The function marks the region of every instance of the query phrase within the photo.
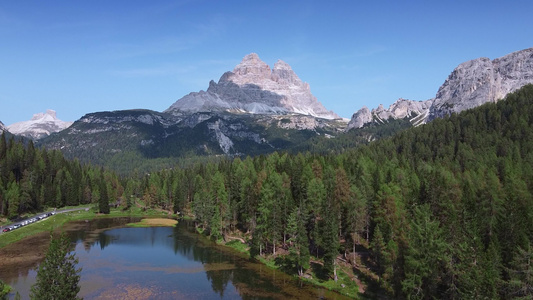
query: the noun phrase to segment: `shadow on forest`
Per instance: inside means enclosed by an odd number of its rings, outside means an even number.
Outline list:
[[[371,251],[363,245],[358,245],[358,249],[357,254],[360,259],[360,265],[356,266],[352,266],[352,270],[355,275],[367,286],[363,295],[371,299],[376,299],[382,290],[379,283],[379,279],[375,277],[378,272],[377,266],[375,264],[371,259]],[[366,268],[366,272],[361,270]],[[372,273],[374,276],[371,276]]]
[[[322,281],[326,281],[330,279],[330,277],[326,271],[324,269],[323,265],[315,262],[311,262],[311,268],[313,272],[318,279]]]
[[[298,274],[298,270],[296,265],[290,256],[279,256],[275,258],[275,265],[279,266],[279,269],[284,272],[291,275],[296,275]]]

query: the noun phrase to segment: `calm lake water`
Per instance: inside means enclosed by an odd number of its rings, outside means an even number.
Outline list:
[[[261,264],[253,261],[241,254],[216,245],[204,237],[195,233],[193,224],[183,221],[174,227],[130,228],[122,227],[133,219],[128,218],[115,218],[73,223],[65,229],[76,243],[74,250],[82,268],[79,295],[87,299],[321,299],[347,299],[340,295],[302,282],[279,271],[272,270]],[[26,270],[11,270],[7,272],[0,271],[0,277],[21,294],[23,299],[29,299],[29,289],[35,281],[36,270],[26,268]]]

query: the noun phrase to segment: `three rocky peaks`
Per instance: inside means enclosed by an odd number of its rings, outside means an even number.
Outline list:
[[[277,61],[272,69],[255,54],[251,53],[245,57],[232,71],[224,73],[217,83],[211,81],[207,90],[188,94],[171,105],[165,112],[177,115],[184,115],[197,112],[209,112],[226,111],[236,113],[269,114],[302,114],[327,119],[336,119],[340,117],[332,111],[328,111],[311,93],[309,85],[301,81],[289,65],[281,60]]]

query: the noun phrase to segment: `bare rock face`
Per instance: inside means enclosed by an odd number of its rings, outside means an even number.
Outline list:
[[[7,131],[7,129],[4,124],[0,121],[0,133],[5,132],[3,131]]]
[[[448,115],[479,106],[488,102],[495,102],[503,98],[509,93],[514,91],[527,84],[533,83],[533,48],[521,50],[491,61],[489,58],[479,58],[465,62],[456,67],[439,89],[435,98],[424,101],[415,101],[400,99],[386,109],[381,105],[370,112],[364,107],[353,115],[347,129],[359,128],[370,122],[384,122],[390,118],[397,119],[408,117],[414,126],[424,124],[436,118],[441,118]]]
[[[372,114],[370,110],[365,106],[363,106],[360,110],[353,114],[353,115],[347,126],[346,131],[356,128],[360,128],[364,126],[366,124],[371,122],[372,120]]]
[[[226,111],[236,113],[269,114],[300,114],[329,119],[335,119],[340,118],[336,113],[327,110],[312,94],[309,85],[301,81],[288,64],[280,60],[275,64],[272,70],[266,63],[259,59],[257,54],[253,53],[248,55],[236,66],[232,72],[227,72],[222,75],[218,83],[211,81],[207,90],[189,94],[180,99],[169,107],[165,112],[177,115],[183,115],[198,112],[207,112]]]
[[[432,99],[424,101],[416,101],[400,98],[389,107],[388,109],[384,109],[381,104],[377,109],[372,110],[373,115],[377,117],[378,121],[383,122],[390,118],[397,119],[402,119],[407,117],[411,118],[426,114],[433,102]]]
[[[414,126],[420,125],[422,121],[426,118],[434,99],[423,101],[416,101],[400,98],[386,109],[381,105],[371,111],[366,107],[364,107],[354,114],[347,126],[346,130],[363,127],[364,125],[372,122],[383,123],[390,119],[398,119],[409,118],[411,122]]]
[[[40,113],[34,114],[31,120],[19,122],[12,124],[7,127],[8,131],[16,135],[19,135],[35,140],[48,136],[52,133],[61,131],[69,127],[74,122],[66,122],[58,119],[54,110],[48,110],[44,113]]]
[[[434,103],[430,110],[428,121],[468,109],[476,107],[488,102],[495,102],[504,97],[509,93],[514,91],[529,83],[533,83],[533,47],[525,50],[514,52],[503,57],[492,60],[488,58],[479,58],[460,64],[449,76],[442,86],[438,90]]]

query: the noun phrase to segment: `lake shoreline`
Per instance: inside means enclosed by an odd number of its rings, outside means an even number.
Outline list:
[[[97,214],[93,212],[79,212],[54,216],[46,226],[41,226],[40,230],[33,230],[26,232],[21,232],[18,238],[6,244],[0,244],[0,257],[4,258],[0,264],[0,269],[6,268],[9,269],[16,265],[25,265],[29,268],[36,267],[43,258],[49,243],[49,234],[50,230],[57,231],[68,229],[68,224],[78,221],[87,221],[97,219],[120,218],[124,217],[137,218],[142,218],[139,222],[126,224],[125,227],[133,226],[136,227],[175,226],[177,217],[160,211],[144,210],[123,211],[119,209],[115,209],[109,214]],[[360,294],[347,293],[341,290],[332,288],[323,284],[315,279],[304,278],[291,274],[285,272],[275,265],[275,262],[271,259],[261,257],[252,259],[270,268],[284,273],[302,282],[331,291],[343,296],[354,297],[360,297]],[[225,252],[229,251],[244,258],[250,258],[249,249],[245,249],[247,245],[240,240],[235,239],[227,242],[216,242],[216,246],[222,246],[218,249],[224,248]],[[32,250],[30,256],[17,255],[20,251],[20,247],[26,247],[29,242]],[[147,222],[142,220],[151,220],[171,220],[172,224],[160,221]],[[199,232],[194,232],[204,237],[208,238],[206,235]],[[182,216],[180,219],[188,220]],[[21,243],[21,246],[14,245]]]

